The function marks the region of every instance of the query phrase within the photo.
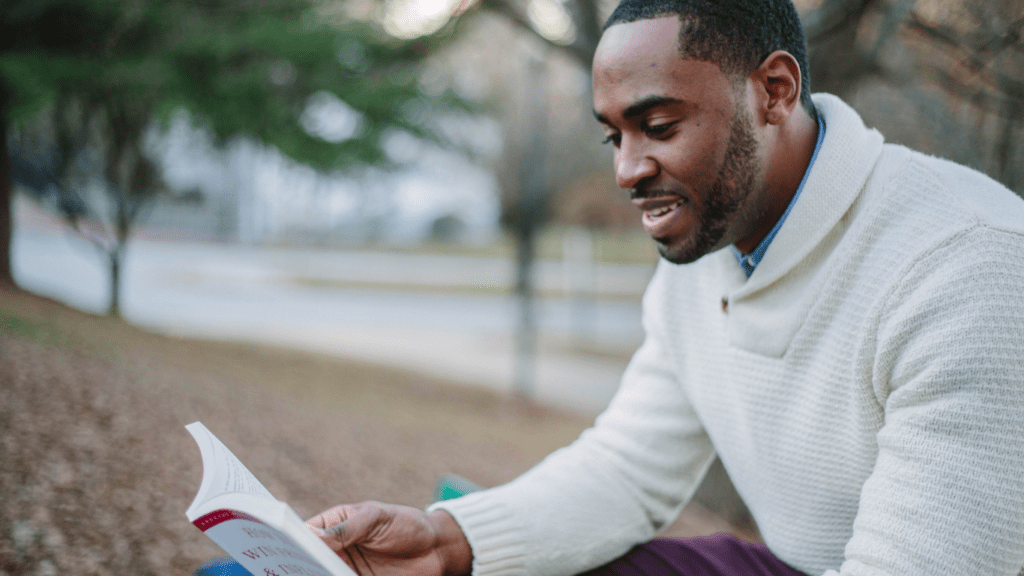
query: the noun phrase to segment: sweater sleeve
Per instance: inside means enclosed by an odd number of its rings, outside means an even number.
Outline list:
[[[884,424],[877,436],[878,455],[875,467],[862,489],[859,506],[841,572],[842,576],[921,575],[1016,575],[1024,563],[1024,265],[1024,239],[1017,234],[976,227],[961,234],[916,262],[901,282],[893,288],[881,313],[875,345],[875,393],[885,412]]]
[[[625,371],[619,389],[606,411],[572,445],[554,452],[534,468],[507,485],[434,504],[429,510],[443,509],[452,514],[466,535],[474,554],[473,572],[476,576],[503,575],[572,575],[611,561],[639,543],[649,540],[661,527],[675,519],[711,463],[715,453],[706,434],[682,392],[658,334],[655,296],[650,289],[644,300],[646,339]]]

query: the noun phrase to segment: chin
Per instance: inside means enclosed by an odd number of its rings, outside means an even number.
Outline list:
[[[715,232],[715,234],[705,234],[699,235],[695,238],[688,238],[674,241],[670,238],[654,238],[658,251],[661,257],[669,262],[679,265],[693,263],[709,253],[722,249],[730,244],[724,238],[724,234]]]
[[[706,252],[698,250],[693,250],[691,246],[689,250],[684,248],[671,246],[658,242],[656,246],[661,257],[671,263],[679,265],[692,263],[704,256]]]

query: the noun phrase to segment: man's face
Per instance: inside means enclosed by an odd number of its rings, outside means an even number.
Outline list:
[[[618,186],[629,190],[634,203],[642,210],[641,223],[656,242],[662,256],[673,263],[689,263],[714,250],[747,239],[764,210],[765,187],[759,180],[761,162],[746,96],[746,82],[736,85],[716,64],[681,58],[678,47],[679,20],[675,16],[615,25],[606,30],[596,51],[593,68],[595,113],[614,149],[615,172]]]

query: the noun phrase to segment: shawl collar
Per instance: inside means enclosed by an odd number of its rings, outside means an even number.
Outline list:
[[[844,216],[861,193],[882,152],[883,138],[876,130],[866,128],[858,114],[836,96],[817,93],[814,102],[826,125],[825,138],[799,199],[751,277],[737,285],[735,275],[727,273],[720,277],[729,299],[729,336],[732,344],[756,353],[776,357],[783,355],[813,301],[814,278],[845,229]],[[729,250],[720,250],[714,259],[732,258],[731,267],[739,267]],[[721,271],[723,267],[720,262],[716,267]]]

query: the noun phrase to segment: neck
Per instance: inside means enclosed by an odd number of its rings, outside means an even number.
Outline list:
[[[793,112],[777,129],[774,140],[769,144],[770,150],[766,159],[767,179],[767,188],[763,205],[760,211],[759,226],[746,238],[735,243],[736,248],[744,253],[751,253],[768,234],[781,217],[795,194],[811,160],[816,145],[819,129],[817,120],[811,117],[802,106],[798,106]]]

